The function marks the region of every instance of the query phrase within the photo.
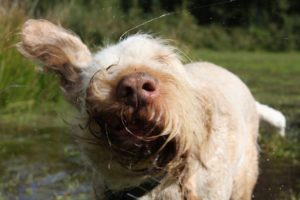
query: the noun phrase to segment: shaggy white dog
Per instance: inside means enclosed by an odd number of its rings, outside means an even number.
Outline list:
[[[250,200],[258,174],[258,157],[257,142],[259,117],[277,127],[284,136],[285,118],[281,113],[267,106],[257,103],[246,86],[239,78],[228,71],[211,63],[201,62],[184,65],[175,50],[162,40],[146,35],[133,35],[118,43],[107,47],[93,56],[79,38],[64,29],[44,20],[28,20],[23,27],[19,49],[24,55],[42,62],[44,69],[58,74],[61,79],[61,85],[68,100],[81,111],[81,126],[75,132],[80,145],[94,172],[94,186],[97,199],[114,200],[112,199],[171,200],[187,199],[192,200]]]

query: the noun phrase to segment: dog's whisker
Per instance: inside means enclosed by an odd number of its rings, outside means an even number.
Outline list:
[[[129,129],[126,125],[125,122],[126,122],[122,114],[121,115],[121,121],[124,128],[129,134],[134,135]]]
[[[106,137],[110,148],[112,146],[111,139],[110,141],[109,135],[107,123],[105,123],[105,129]]]
[[[131,31],[147,24],[151,22],[162,18],[170,15],[174,14],[174,12],[167,12],[169,13],[165,13],[159,16],[146,21],[138,25],[133,27],[126,31],[120,36],[119,41],[123,40],[124,36]]]
[[[137,156],[135,155],[137,154],[131,151],[129,151],[125,149],[118,147],[115,148],[118,149],[120,151],[124,152],[133,156]]]
[[[126,126],[124,117],[122,113],[121,114],[121,121],[124,128],[126,132],[135,137],[138,139],[145,141],[150,141],[145,138],[147,137],[138,136],[136,135]]]
[[[154,136],[148,136],[149,135],[154,131],[157,126],[158,122],[158,120],[156,120],[155,123],[149,131],[144,135],[147,135],[143,138],[145,138],[149,139],[153,137]]]
[[[77,135],[74,135],[75,138],[83,142],[94,145],[101,145],[101,142],[97,141],[93,141],[95,140],[89,138],[85,138],[81,136]]]
[[[152,111],[150,117],[149,116],[149,121],[152,121],[156,114],[155,111]]]
[[[161,121],[162,116],[162,112],[159,112],[158,117],[156,118],[154,127],[158,125],[157,124]]]
[[[100,139],[101,139],[101,132],[98,133],[92,129],[94,128],[91,127],[92,125],[91,126],[92,120],[89,120],[88,123],[88,129],[89,131],[95,138]],[[100,133],[100,135],[98,134]]]
[[[148,138],[148,134],[149,136],[155,129],[157,125],[157,122],[155,122],[155,123],[152,127],[146,134],[146,138]]]
[[[135,146],[139,148],[143,145],[141,144],[134,143]]]

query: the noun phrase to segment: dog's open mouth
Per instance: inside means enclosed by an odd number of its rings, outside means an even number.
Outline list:
[[[164,120],[161,114],[149,114],[152,112],[138,110],[140,111],[130,111],[125,114],[121,112],[111,111],[95,113],[90,116],[100,129],[100,134],[94,132],[97,137],[108,145],[108,148],[117,153],[119,162],[130,166],[136,163],[151,157],[153,160],[153,166],[160,167],[165,166],[174,157],[177,147],[174,139],[168,141],[168,133],[165,133]]]
[[[131,145],[129,144],[137,145],[135,146],[145,143],[151,142],[159,137],[163,130],[163,126],[160,120],[160,118],[154,117],[150,120],[143,116],[139,115],[139,113],[134,113],[128,116],[124,115],[118,115],[111,113],[102,113],[94,118],[98,125],[99,125],[109,141],[110,142],[117,145],[124,144]]]
[[[146,108],[135,110],[130,108],[122,112],[114,110],[90,113],[91,118],[100,128],[99,132],[94,132],[95,136],[107,144],[107,147],[115,152],[120,162],[126,165],[132,165],[148,158],[152,158],[153,160],[152,166],[163,167],[174,157],[177,147],[174,139],[170,140],[168,138],[169,134],[165,132],[164,118],[162,112],[156,112]],[[94,130],[90,130],[92,134]]]

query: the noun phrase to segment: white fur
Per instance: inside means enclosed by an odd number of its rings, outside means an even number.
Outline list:
[[[135,66],[142,65],[146,64],[153,69],[158,69],[167,73],[171,73],[174,75],[181,74],[181,77],[176,78],[183,78],[185,82],[189,82],[189,79],[185,69],[183,68],[181,63],[180,58],[173,47],[169,45],[165,45],[163,40],[156,38],[151,37],[150,35],[144,34],[137,34],[131,36],[116,44],[108,46],[102,49],[94,55],[94,61],[95,66],[94,71],[107,67],[111,65],[116,65],[115,69],[118,71],[122,68],[135,65]],[[156,55],[161,55],[166,57],[166,63],[162,63],[155,59]],[[110,78],[114,78],[114,71],[113,67],[110,71],[112,77]],[[172,68],[172,70],[169,69]]]
[[[280,135],[283,137],[285,136],[286,120],[285,116],[279,111],[266,105],[264,105],[258,102],[256,102],[256,106],[260,119],[261,120],[266,122],[275,127]]]

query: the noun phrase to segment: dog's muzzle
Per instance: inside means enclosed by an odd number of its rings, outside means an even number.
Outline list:
[[[133,153],[135,157],[141,156],[143,157],[148,156],[158,151],[165,140],[161,136],[165,127],[164,124],[164,114],[159,105],[159,98],[160,92],[158,79],[145,72],[133,72],[125,75],[119,79],[114,87],[110,88],[113,92],[110,100],[106,102],[107,107],[102,107],[103,101],[99,100],[95,94],[97,90],[93,90],[98,81],[93,82],[88,91],[87,98],[87,110],[91,120],[92,121],[96,122],[99,128],[90,125],[90,132],[101,139],[107,140],[108,144],[118,148],[117,150]]]
[[[120,80],[116,89],[117,98],[123,103],[126,105],[131,106],[136,108],[146,106],[152,103],[157,98],[159,94],[159,90],[158,85],[159,83],[157,79],[146,73],[142,72],[136,72],[138,73],[133,73],[125,76]]]

